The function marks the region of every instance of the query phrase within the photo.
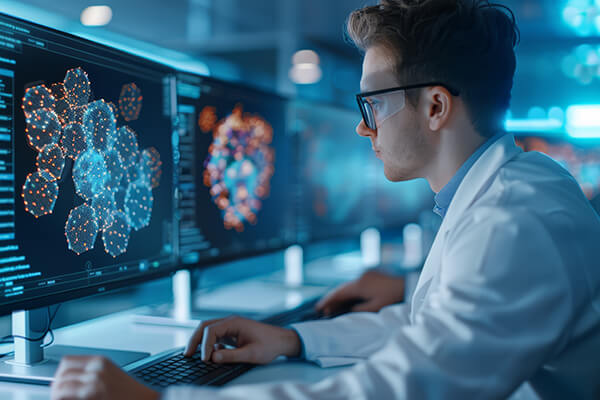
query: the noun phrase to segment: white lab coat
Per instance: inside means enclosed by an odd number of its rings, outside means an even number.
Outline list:
[[[295,325],[304,343],[306,358],[323,366],[360,362],[339,374],[316,384],[282,383],[236,386],[218,391],[202,388],[171,388],[163,398],[177,400],[211,398],[228,399],[499,399],[524,393],[526,381],[542,399],[600,399],[600,221],[575,181],[564,169],[549,158],[539,153],[524,153],[516,146],[512,135],[506,135],[488,148],[467,174],[459,187],[433,244],[411,301],[401,305],[388,306],[378,313],[354,313],[328,321],[309,322]]]

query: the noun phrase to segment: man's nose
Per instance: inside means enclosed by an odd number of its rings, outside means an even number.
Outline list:
[[[376,135],[376,131],[371,129],[367,127],[364,121],[364,119],[361,119],[360,123],[357,125],[356,129],[356,133],[361,136],[365,137],[372,136],[374,137]]]

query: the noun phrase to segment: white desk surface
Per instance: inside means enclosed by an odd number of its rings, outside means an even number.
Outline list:
[[[132,310],[99,318],[56,330],[55,334],[56,338],[55,343],[65,345],[145,352],[155,354],[172,348],[185,346],[193,330],[186,328],[166,327],[138,324],[134,322],[134,313],[138,310]],[[311,363],[291,361],[278,361],[269,365],[257,367],[228,383],[228,385],[244,384],[288,380],[315,382],[337,372],[343,368],[323,369]],[[40,400],[49,398],[49,387],[45,386],[0,382],[0,400]]]

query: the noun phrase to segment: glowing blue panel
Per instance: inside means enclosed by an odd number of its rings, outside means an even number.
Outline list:
[[[563,10],[562,14],[564,22],[574,30],[579,36],[592,36],[600,33],[600,20],[598,17],[600,14],[600,2],[597,0],[568,0]]]
[[[553,119],[507,119],[505,122],[505,129],[510,132],[545,132],[562,129],[563,123],[561,121]]]
[[[571,137],[578,138],[600,138],[600,105],[572,105],[567,110],[567,121],[566,128],[567,132]]]

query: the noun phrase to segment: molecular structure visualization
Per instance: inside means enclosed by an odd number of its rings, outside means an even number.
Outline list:
[[[115,103],[102,100],[91,101],[91,84],[86,72],[80,67],[68,70],[63,81],[47,86],[42,84],[26,89],[22,102],[22,107],[26,120],[26,141],[37,153],[36,164],[37,170],[27,175],[22,192],[25,210],[37,218],[52,213],[59,194],[59,184],[65,179],[62,175],[68,160],[73,163],[72,177],[76,193],[84,202],[70,211],[65,226],[65,234],[68,248],[79,255],[94,248],[97,236],[101,236],[105,252],[115,257],[126,252],[132,229],[138,231],[150,224],[154,200],[152,189],[159,187],[162,170],[159,151],[152,147],[140,151],[136,132],[127,125],[116,127],[119,114],[126,122],[139,119],[142,105],[141,89],[134,82],[123,85],[117,107]]]
[[[275,153],[270,145],[273,138],[273,131],[271,125],[261,117],[243,112],[241,105],[237,105],[229,116],[215,124],[213,129],[213,141],[209,148],[209,154],[205,162],[205,168],[203,176],[204,184],[210,188],[210,193],[213,201],[222,212],[224,227],[242,232],[246,223],[257,224],[257,214],[262,206],[262,199],[268,197],[270,189],[270,180],[274,173],[274,165]]]

